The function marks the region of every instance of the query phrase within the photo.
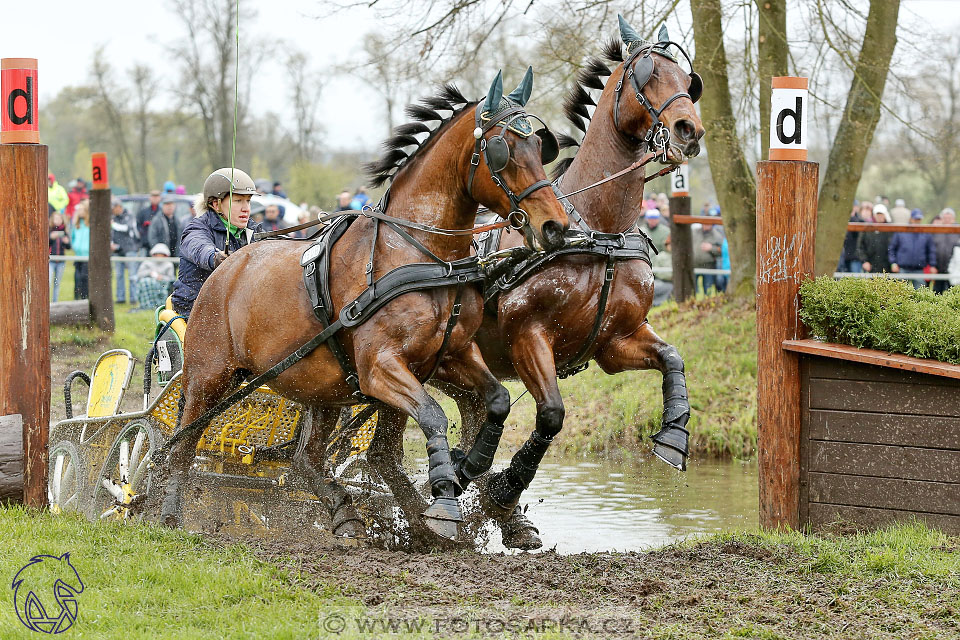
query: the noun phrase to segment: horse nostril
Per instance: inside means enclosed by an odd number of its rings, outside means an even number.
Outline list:
[[[687,142],[696,139],[696,127],[693,122],[687,119],[680,119],[673,125],[673,130],[678,139]]]
[[[546,244],[550,247],[556,247],[562,245],[564,236],[562,225],[558,222],[553,220],[549,220],[542,225],[541,232],[543,238]]]
[[[688,157],[695,157],[699,155],[700,151],[700,147],[699,143],[695,139],[686,145],[684,149],[684,154]]]

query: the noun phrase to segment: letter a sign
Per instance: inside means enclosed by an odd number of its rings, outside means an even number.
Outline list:
[[[37,60],[29,58],[7,58],[0,60],[0,111],[2,115],[0,130],[0,143],[39,143],[38,117]]]
[[[678,166],[677,170],[671,174],[671,195],[674,197],[684,197],[689,196],[689,165],[685,162]]]
[[[807,147],[808,79],[796,77],[772,77],[772,94],[769,160],[807,160]]]

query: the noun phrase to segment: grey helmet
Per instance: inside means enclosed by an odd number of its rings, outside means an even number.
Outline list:
[[[227,167],[216,170],[210,174],[205,181],[203,188],[203,198],[205,202],[209,203],[211,199],[221,199],[227,196],[231,190],[231,176],[232,178],[232,193],[240,195],[254,195],[258,193],[254,182],[247,173],[239,169]]]

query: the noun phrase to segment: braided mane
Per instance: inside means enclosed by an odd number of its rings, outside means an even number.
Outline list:
[[[575,85],[564,101],[564,112],[569,122],[577,129],[585,134],[591,117],[588,107],[597,106],[588,90],[603,90],[606,79],[613,73],[607,64],[617,65],[624,61],[622,41],[615,38],[606,43],[601,54],[590,57],[578,74]],[[573,155],[560,160],[552,172],[552,176],[555,180],[568,169],[575,156],[576,150]],[[581,142],[569,135],[559,134],[558,138],[560,149],[579,148]]]
[[[454,84],[443,84],[436,95],[423,98],[420,103],[407,106],[404,112],[415,121],[394,128],[393,135],[383,142],[384,155],[378,160],[363,165],[363,170],[371,177],[370,184],[376,188],[394,178],[439,131],[465,109],[477,103],[468,101]],[[414,136],[421,133],[428,133],[426,138],[419,140]],[[444,118],[438,111],[448,110],[452,113]],[[405,151],[409,147],[416,147],[411,151]],[[434,122],[438,124],[427,125]]]

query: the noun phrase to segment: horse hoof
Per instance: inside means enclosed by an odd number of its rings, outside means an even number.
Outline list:
[[[343,520],[335,525],[333,532],[336,537],[340,539],[348,539],[359,540],[367,538],[367,531],[364,523],[358,516]]]
[[[433,503],[423,512],[422,517],[424,524],[434,533],[443,538],[453,540],[458,536],[458,525],[463,520],[459,502],[454,496],[441,496],[434,499]]]
[[[668,427],[663,428],[656,434],[651,437],[654,443],[653,452],[655,456],[668,464],[681,471],[685,471],[687,456],[689,452],[688,443],[688,433],[686,429],[679,427]]]
[[[530,551],[540,549],[543,545],[542,541],[539,536],[539,531],[533,524],[522,512],[518,505],[507,520],[501,523],[502,543],[506,548]]]

